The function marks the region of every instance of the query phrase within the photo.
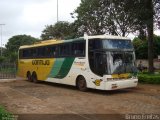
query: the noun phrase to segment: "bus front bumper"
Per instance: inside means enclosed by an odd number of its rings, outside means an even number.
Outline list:
[[[136,87],[138,83],[138,79],[126,79],[128,80],[124,79],[125,80],[121,79],[123,80],[113,81],[106,81],[105,84],[105,90],[114,90],[118,89],[129,88]]]

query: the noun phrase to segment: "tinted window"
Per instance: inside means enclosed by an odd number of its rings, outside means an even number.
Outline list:
[[[85,56],[85,41],[80,41],[76,42],[73,42],[61,44],[56,45],[52,45],[33,48],[29,48],[21,50],[20,50],[19,54],[20,58],[27,58],[25,59],[34,58],[42,58],[59,57],[71,57],[75,56],[76,57],[80,57]]]
[[[48,53],[50,57],[56,57],[58,54],[58,46],[49,46],[48,49]]]
[[[89,49],[92,50],[101,49],[102,47],[102,41],[100,39],[97,39],[93,40],[89,40]]]
[[[76,43],[72,43],[72,50],[71,48],[72,52],[72,55],[75,56],[85,56],[85,42],[74,42]]]
[[[29,56],[36,57],[37,57],[37,50],[38,49],[35,48],[31,49],[31,55]]]
[[[102,40],[103,48],[110,49],[133,49],[133,47],[130,40]]]
[[[64,45],[60,45],[59,48],[59,55],[62,56],[69,56],[70,54],[70,44],[62,44]]]
[[[45,57],[46,50],[45,47],[41,47],[37,48],[38,50],[37,58],[38,57]]]
[[[107,39],[109,40],[105,39],[92,39],[94,40],[89,40],[89,50],[93,50],[104,49],[133,49],[133,48],[132,44],[130,40],[124,40],[120,39],[122,40],[114,39],[109,39],[111,40]]]
[[[23,50],[22,53],[22,57],[25,58],[29,57],[30,55],[30,50],[26,49],[27,50]]]

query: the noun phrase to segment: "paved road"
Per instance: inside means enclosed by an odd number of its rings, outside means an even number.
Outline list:
[[[115,120],[118,116],[123,119],[125,115],[123,114],[160,114],[160,85],[147,85],[139,84],[137,88],[133,88],[113,91],[109,91],[89,90],[88,92],[84,92],[78,91],[75,87],[44,82],[37,84],[22,80],[6,82],[0,82],[0,104],[6,107],[7,110],[15,114],[31,114],[34,119],[33,114],[53,114],[58,117],[67,118],[65,115],[67,114],[70,120],[73,116],[74,120],[77,117],[81,119],[94,119],[103,118],[107,113],[109,117],[114,118],[114,115],[116,115]],[[46,117],[51,118],[51,116],[49,117],[44,115],[46,119]],[[23,117],[24,120],[27,117]]]

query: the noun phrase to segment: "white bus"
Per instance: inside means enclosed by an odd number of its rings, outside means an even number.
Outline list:
[[[40,80],[50,82],[77,86],[79,90],[84,91],[88,88],[104,90],[113,90],[134,87],[136,87],[138,83],[137,74],[137,70],[135,66],[135,55],[133,46],[130,39],[123,37],[103,35],[90,36],[84,35],[84,37],[68,40],[52,40],[44,41],[30,45],[21,46],[19,50],[18,71],[18,75],[22,77],[27,78],[29,81],[36,82]]]

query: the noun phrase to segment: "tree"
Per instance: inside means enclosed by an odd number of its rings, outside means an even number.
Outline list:
[[[138,10],[135,15],[136,15],[135,18],[138,22],[137,27],[138,30],[142,30],[138,28],[142,28],[143,25],[143,32],[146,30],[148,37],[147,35],[148,47],[148,56],[149,72],[152,73],[154,72],[153,61],[154,55],[154,51],[153,51],[155,46],[154,45],[153,34],[154,24],[158,26],[155,27],[159,27],[160,25],[156,24],[159,23],[160,17],[160,0],[138,0],[140,1],[135,1],[136,5],[136,6]]]
[[[148,35],[147,37],[148,39],[147,38],[148,44],[148,55],[149,67],[149,71],[151,74],[154,70],[153,65],[153,47],[154,49],[153,44],[153,19],[154,13],[153,4],[152,0],[139,0],[141,1],[136,1],[138,9],[140,10],[138,11],[137,11],[135,20],[136,19],[138,22],[137,27],[138,25],[138,29],[139,27],[140,29],[142,24],[146,30]]]
[[[145,38],[146,33],[147,31],[148,45],[148,50],[149,68],[149,72],[153,72],[154,71],[153,66],[153,25],[159,23],[160,19],[160,0],[130,0],[125,0],[121,1],[115,0],[81,0],[81,3],[79,7],[74,11],[73,15],[76,15],[77,20],[75,21],[80,24],[79,25],[79,32],[82,33],[86,32],[89,34],[99,34],[108,33],[114,35],[126,36],[128,33],[135,32],[138,30],[141,38]]]
[[[136,38],[133,39],[133,45],[135,50],[136,58],[139,59],[147,59],[148,57],[148,51],[147,53],[148,49],[148,41],[146,39],[142,40],[142,39],[136,37]],[[158,55],[160,55],[160,48],[159,50],[160,46],[160,36],[158,36],[154,35],[153,42],[154,40],[153,45],[154,43],[153,56],[155,58],[157,58]]]
[[[5,57],[4,56],[0,56],[0,64],[4,62],[5,61]]]
[[[146,14],[146,18],[148,18],[146,22],[145,20],[146,23],[148,36],[148,54],[149,68],[149,72],[152,73],[154,72],[153,61],[153,56],[154,58],[153,53],[153,47],[154,49],[153,44],[153,13],[154,13],[153,9],[153,5],[152,0],[146,0],[146,7],[148,14]]]
[[[116,0],[81,0],[81,3],[79,7],[72,13],[72,17],[73,17],[77,19],[76,22],[79,23],[79,32],[83,33],[86,32],[91,35],[108,33],[109,34],[116,35],[125,36],[129,33],[134,31],[135,30],[135,26],[133,25],[138,21],[134,20],[135,16],[133,13],[133,12],[137,10],[132,8],[134,7],[131,7],[133,1],[135,0],[124,0],[120,2]]]
[[[155,45],[154,50],[155,56],[154,56],[156,59],[159,54],[160,56],[160,36],[158,36],[154,35],[154,47]]]
[[[23,45],[29,45],[35,43],[37,40],[38,42],[38,39],[30,36],[28,35],[17,35],[12,37],[8,40],[8,41],[5,47],[6,47],[5,54],[4,53],[5,57],[8,57],[10,61],[14,61],[15,59],[15,62],[17,57],[18,53],[17,55],[19,47]]]
[[[53,25],[47,25],[46,27],[42,32],[41,36],[42,40],[57,39],[66,39],[75,37],[76,33],[76,32],[75,28],[76,29],[73,23],[65,22],[66,21],[62,21],[58,22]]]
[[[11,37],[8,41],[5,47],[6,47],[6,49],[13,52],[17,52],[20,46],[25,45],[29,45],[34,43],[38,41],[38,39],[33,37],[29,35],[18,35]]]
[[[158,0],[142,0],[138,1],[139,12],[138,10],[137,14],[137,20],[142,24],[137,24],[139,25],[143,24],[146,28],[147,34],[148,34],[147,38],[148,42],[148,54],[149,68],[149,72],[152,73],[154,72],[153,62],[154,54],[153,50],[155,46],[154,45],[153,35],[154,23],[156,24],[158,22],[160,15],[159,16],[160,8],[160,1]]]
[[[139,38],[135,37],[137,38],[134,38],[133,42],[134,50],[135,48],[136,59],[147,59],[148,58],[148,54],[147,50],[148,50],[147,40],[143,40]]]

